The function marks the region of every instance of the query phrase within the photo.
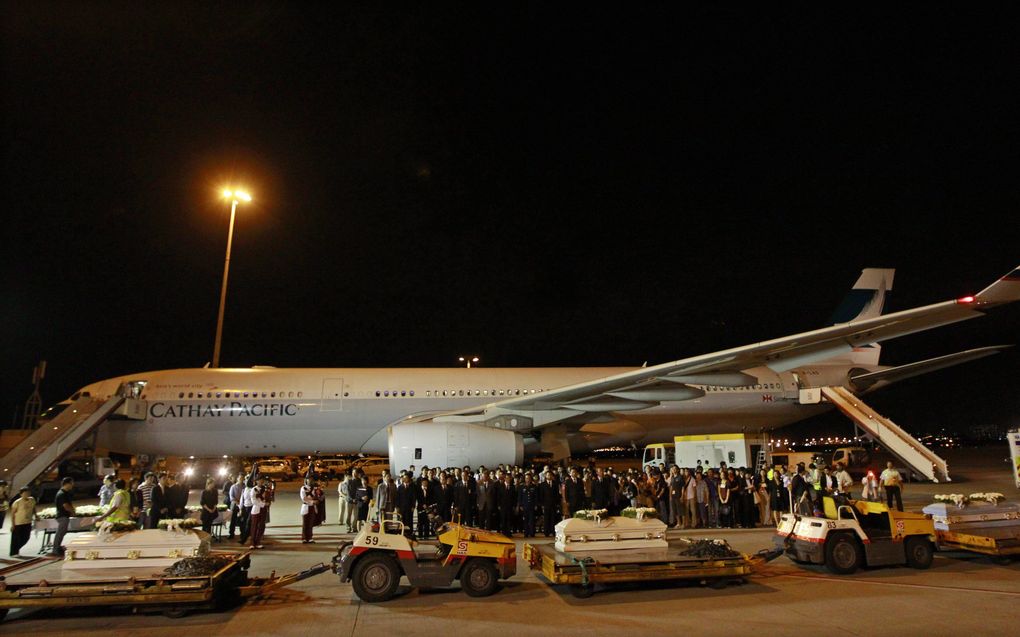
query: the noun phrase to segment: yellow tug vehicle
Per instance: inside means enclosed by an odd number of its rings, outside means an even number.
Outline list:
[[[516,551],[514,542],[505,536],[453,522],[437,524],[436,532],[439,540],[427,542],[410,540],[405,535],[405,527],[399,515],[394,514],[379,521],[367,523],[352,542],[342,542],[333,561],[333,570],[343,582],[350,582],[359,598],[367,602],[384,602],[395,596],[402,576],[406,576],[411,586],[424,588],[449,587],[457,579],[466,594],[475,597],[489,596],[496,592],[500,579],[507,579],[516,574]],[[433,516],[433,524],[440,520]]]
[[[823,564],[832,572],[838,574],[851,574],[863,566],[907,565],[913,568],[927,569],[933,561],[936,537],[933,521],[929,515],[892,510],[882,503],[848,499],[840,496],[824,496],[823,501],[824,517],[804,516],[791,513],[783,513],[774,543],[795,561]]]

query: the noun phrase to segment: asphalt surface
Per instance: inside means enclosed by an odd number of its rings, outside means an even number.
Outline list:
[[[702,635],[724,634],[801,635],[808,633],[909,636],[913,635],[1016,634],[1016,608],[1020,607],[1020,561],[1001,566],[986,558],[962,553],[939,553],[930,569],[921,572],[904,567],[865,569],[851,576],[833,576],[821,567],[796,565],[783,556],[746,581],[718,591],[695,584],[641,584],[600,588],[591,599],[575,599],[565,588],[550,586],[519,560],[518,574],[490,598],[470,598],[458,590],[418,590],[403,586],[397,598],[381,605],[363,603],[331,573],[322,574],[236,608],[220,612],[198,611],[178,619],[114,608],[12,611],[0,626],[1,634],[103,636],[138,630],[151,637],[187,633],[207,635],[484,635],[515,635],[672,634],[690,631]],[[254,553],[251,575],[294,572],[331,559],[338,541],[351,537],[338,531],[335,497],[327,503],[328,524],[315,530],[316,544],[301,544],[296,484],[282,485],[267,534],[266,548]],[[952,485],[912,484],[904,490],[906,509],[914,511],[931,502],[933,493],[999,491],[1015,502],[1020,500],[1009,473],[1004,446],[949,452],[955,481]],[[753,552],[772,545],[772,528],[749,530],[704,531],[688,536],[724,538],[740,551]],[[0,556],[6,557],[10,531],[0,532]],[[22,554],[33,555],[41,539],[35,535]],[[223,541],[216,549],[240,549],[238,545]]]

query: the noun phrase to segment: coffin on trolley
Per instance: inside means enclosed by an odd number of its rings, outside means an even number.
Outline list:
[[[140,567],[151,567],[161,569],[172,565],[183,558],[206,556],[210,551],[210,535],[199,530],[173,531],[158,529],[149,529],[119,533],[80,533],[75,538],[64,541],[65,553],[64,568],[77,569]]]

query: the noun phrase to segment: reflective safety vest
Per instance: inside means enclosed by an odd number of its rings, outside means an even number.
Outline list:
[[[810,475],[812,484],[815,490],[821,490],[821,485],[823,474],[821,470],[817,468],[813,470],[809,470]]]
[[[126,522],[131,521],[130,514],[130,496],[127,490],[121,489],[115,492],[113,500],[119,500],[119,504],[106,519],[111,522]]]

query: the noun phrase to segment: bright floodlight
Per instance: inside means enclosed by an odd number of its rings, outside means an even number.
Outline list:
[[[249,202],[253,199],[246,191],[240,190],[236,190],[224,189],[222,192],[223,198],[230,199],[237,201]]]

